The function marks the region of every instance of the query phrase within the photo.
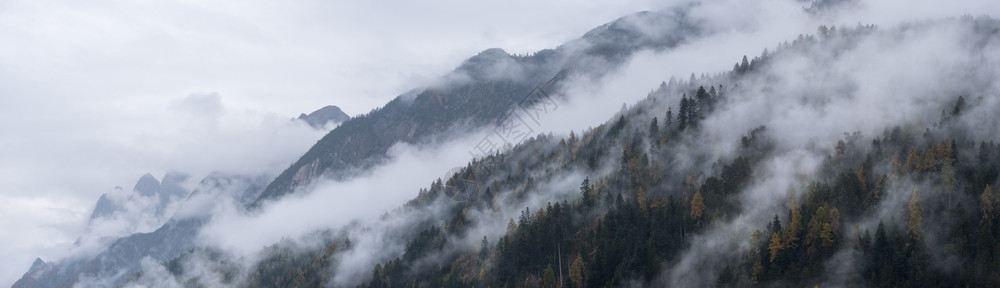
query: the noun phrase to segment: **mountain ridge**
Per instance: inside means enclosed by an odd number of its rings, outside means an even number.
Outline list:
[[[305,122],[315,129],[321,129],[330,124],[336,125],[344,122],[350,119],[350,116],[343,112],[339,107],[332,105],[327,105],[308,114],[303,113],[295,119]]]
[[[427,141],[459,126],[468,125],[474,126],[495,125],[521,100],[537,89],[556,91],[569,74],[581,74],[597,77],[614,69],[635,51],[650,49],[656,50],[669,48],[699,34],[700,30],[687,14],[685,7],[661,11],[635,13],[589,31],[584,36],[553,49],[545,49],[525,57],[515,57],[498,48],[487,49],[465,61],[456,69],[443,77],[444,82],[398,96],[385,105],[350,120],[328,133],[287,169],[279,174],[251,206],[256,207],[290,193],[320,177],[342,179],[360,170],[365,170],[385,160],[385,153],[391,145],[402,142],[414,144]],[[642,31],[653,27],[662,33],[650,33]]]

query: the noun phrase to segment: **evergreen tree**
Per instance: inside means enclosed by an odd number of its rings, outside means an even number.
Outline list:
[[[703,86],[699,86],[699,87],[695,95],[695,99],[697,103],[696,106],[698,109],[697,114],[703,117],[706,112],[707,113],[710,108],[711,100],[711,96],[706,90]]]
[[[688,99],[687,120],[688,126],[692,127],[696,127],[698,122],[701,118],[702,107],[707,103],[707,100],[701,100],[703,99],[707,99],[707,92],[705,92],[704,88],[700,86],[701,87],[695,95],[695,96]]]
[[[966,104],[966,102],[963,96],[959,96],[953,109],[952,114],[952,115],[956,116],[960,114],[964,108]]]
[[[481,260],[485,260],[488,257],[489,253],[489,243],[487,237],[484,235],[481,241],[481,247],[480,251],[479,256]]]
[[[879,287],[889,287],[889,274],[891,273],[889,265],[892,260],[892,248],[890,245],[884,223],[880,221],[876,231],[875,238],[873,245],[872,264],[872,273],[870,276],[872,281]]]
[[[589,181],[589,177],[586,177],[582,182],[580,188],[581,194],[583,201],[585,207],[593,207],[596,201],[592,186]]]
[[[679,125],[678,130],[682,132],[689,126],[688,120],[689,121],[688,117],[690,108],[690,104],[688,99],[686,95],[682,95],[679,106],[678,121]]]
[[[659,132],[658,120],[655,116],[650,123],[649,131],[649,135],[654,141],[658,138]]]
[[[665,122],[664,127],[669,130],[670,129],[673,127],[673,117],[672,112],[670,107],[668,107],[665,118]]]

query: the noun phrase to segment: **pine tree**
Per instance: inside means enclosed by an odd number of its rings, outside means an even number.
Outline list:
[[[835,151],[834,155],[836,159],[837,158],[841,159],[846,157],[847,152],[847,148],[845,142],[842,140],[838,140],[835,146]]]
[[[649,129],[649,136],[655,141],[658,137],[659,133],[658,118],[654,117],[651,122]]]
[[[481,241],[481,247],[480,251],[479,256],[481,260],[485,260],[488,257],[489,253],[489,243],[487,237],[484,235]]]
[[[966,102],[963,96],[959,96],[953,109],[952,114],[956,116],[960,114],[965,106]]]
[[[682,132],[687,128],[689,119],[688,118],[690,108],[690,104],[688,99],[686,95],[682,95],[679,106],[680,106],[678,116],[678,124],[679,122],[678,130]]]
[[[517,226],[513,219],[511,218],[508,223],[505,236],[506,235],[509,236],[511,236],[516,232]]]
[[[583,199],[583,203],[585,207],[592,207],[596,201],[594,193],[588,177],[586,177],[582,182],[580,188],[581,194]]]
[[[673,125],[673,117],[672,112],[670,107],[668,107],[665,118],[665,122],[664,127],[669,130]]]
[[[703,86],[699,86],[695,95],[696,104],[698,115],[702,116],[710,108],[711,96],[706,90]]]
[[[687,117],[688,126],[692,127],[696,127],[698,122],[701,118],[700,119],[700,114],[702,111],[703,105],[707,105],[707,100],[702,100],[707,98],[707,93],[701,85],[694,97],[689,98],[688,101]]]
[[[876,231],[875,237],[872,249],[872,267],[871,278],[872,282],[876,283],[878,287],[890,287],[889,279],[888,275],[890,272],[889,266],[892,260],[892,248],[890,245],[884,223],[880,221]]]

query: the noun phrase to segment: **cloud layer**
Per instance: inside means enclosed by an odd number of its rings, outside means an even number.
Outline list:
[[[490,1],[474,4],[450,0],[428,2],[306,1],[278,4],[265,2],[183,1],[170,3],[101,1],[84,3],[54,1],[6,1],[0,4],[0,41],[10,44],[0,48],[0,182],[4,187],[0,193],[0,231],[19,231],[0,238],[0,254],[5,260],[0,270],[0,286],[14,282],[37,255],[49,260],[58,256],[80,234],[96,198],[116,186],[128,187],[145,172],[159,176],[174,169],[199,177],[210,171],[276,173],[308,148],[321,134],[286,122],[287,118],[328,105],[338,105],[350,114],[358,114],[382,104],[398,94],[448,72],[470,56],[486,48],[500,47],[517,54],[553,47],[621,14],[660,7],[656,1],[601,1],[582,4],[566,1]]]
[[[117,186],[129,187],[141,174],[177,170],[199,176],[217,170],[235,173],[277,173],[322,135],[287,119],[332,103],[352,114],[365,112],[398,94],[449,71],[467,57],[489,47],[501,47],[514,54],[554,47],[600,24],[632,12],[675,4],[650,1],[601,1],[582,4],[568,1],[491,1],[474,4],[451,0],[441,0],[430,3],[353,1],[332,3],[307,1],[281,5],[258,1],[236,3],[193,1],[169,3],[136,3],[41,1],[10,1],[0,4],[0,41],[13,44],[0,47],[0,176],[0,231],[18,231],[0,236],[0,286],[15,281],[34,257],[57,258],[80,232],[97,196]],[[563,133],[604,122],[621,103],[634,103],[663,79],[728,70],[739,55],[752,55],[801,33],[812,33],[819,24],[852,26],[858,22],[888,27],[911,21],[971,14],[1000,15],[1000,8],[992,1],[956,1],[942,6],[939,1],[859,1],[844,10],[811,19],[801,12],[803,2],[721,0],[702,3],[693,11],[714,33],[667,53],[640,53],[623,70],[596,83],[571,87],[566,93],[577,99],[592,99],[601,105],[567,103],[542,121],[545,130]],[[309,229],[342,225],[351,217],[372,217],[397,205],[446,169],[464,162],[473,139],[432,151],[398,146],[395,163],[372,173],[376,176],[348,182],[319,184],[313,194],[328,198],[294,198],[271,206],[268,213],[247,218],[221,218],[212,231],[224,232],[240,223],[268,225],[284,229],[268,235],[244,235],[256,241],[237,243],[223,235],[207,234],[206,241],[248,251]],[[911,75],[917,71],[883,71],[871,66],[855,79],[863,84],[875,80],[915,82],[935,75]],[[905,65],[917,55],[946,55],[933,49],[952,49],[932,40],[920,50],[884,55],[888,65]],[[287,213],[309,211],[330,217],[292,227],[282,227]],[[848,114],[851,127],[861,131],[877,130],[863,122],[896,120],[864,118],[888,111],[870,111],[864,114]],[[440,169],[416,169],[432,161],[419,154],[447,156]],[[815,138],[832,139],[844,131],[818,128],[836,135],[803,135],[796,145]],[[802,122],[774,121],[775,129],[795,131]],[[963,59],[915,58],[922,65]],[[862,84],[865,94],[880,95],[890,92]],[[752,116],[733,110],[726,117],[741,119]],[[813,112],[790,109],[790,119]],[[357,211],[357,200],[377,208]],[[854,59],[845,65],[863,65],[872,59]],[[317,203],[334,203],[335,212],[323,214],[328,207]],[[730,122],[734,119],[708,119],[705,124]],[[765,109],[767,104],[749,102],[747,107]],[[402,181],[383,185],[397,175],[406,175]],[[382,201],[372,202],[371,193],[383,193]],[[878,76],[898,72],[893,80]],[[878,117],[911,117],[905,113]],[[769,119],[744,122],[754,126]],[[780,67],[792,72],[804,67]],[[744,131],[753,127],[727,127]]]

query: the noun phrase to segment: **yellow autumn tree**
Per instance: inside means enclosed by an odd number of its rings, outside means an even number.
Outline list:
[[[553,269],[551,264],[545,268],[542,278],[542,284],[541,282],[542,287],[555,287],[557,284],[554,269]]]
[[[782,238],[784,241],[784,246],[790,248],[794,248],[798,246],[799,234],[802,229],[802,219],[800,210],[798,205],[791,210],[791,217],[788,224],[784,227],[784,231],[782,233]]]
[[[957,181],[954,168],[951,163],[951,161],[946,161],[942,164],[941,175],[941,180],[943,188],[946,198],[947,207],[950,208],[951,206],[951,196],[956,189],[957,185]]]
[[[907,159],[905,165],[905,173],[916,173],[920,172],[921,167],[921,162],[922,160],[917,153],[915,147],[911,146],[909,149]]]
[[[780,238],[779,233],[773,233],[768,248],[770,252],[770,257],[768,261],[773,262],[777,255],[784,247],[782,243]]]
[[[571,284],[573,288],[581,287],[585,287],[586,272],[586,268],[582,257],[580,253],[578,252],[575,259],[571,265],[569,273],[569,279]]]
[[[644,216],[648,216],[648,203],[647,199],[644,194],[643,188],[639,187],[636,198],[642,213]]]
[[[691,216],[695,223],[696,227],[700,226],[704,213],[706,206],[705,206],[703,197],[700,191],[697,191],[694,195],[691,204]]]
[[[862,187],[862,191],[867,191],[867,181],[865,176],[864,175],[864,168],[862,165],[856,172],[856,176],[859,181],[860,182]]]
[[[914,190],[911,196],[908,206],[909,213],[907,221],[907,235],[915,242],[919,242],[923,237],[924,232],[922,228],[922,213],[920,205],[919,190]]]
[[[899,160],[900,156],[898,152],[896,152],[890,159],[890,166],[892,175],[897,176],[901,175],[904,169],[902,164]]]
[[[990,187],[991,186],[987,185],[983,193],[981,194],[980,198],[982,217],[981,215],[980,225],[981,229],[992,229],[994,220],[993,216],[995,212],[993,203],[994,201],[993,193],[991,193]]]

